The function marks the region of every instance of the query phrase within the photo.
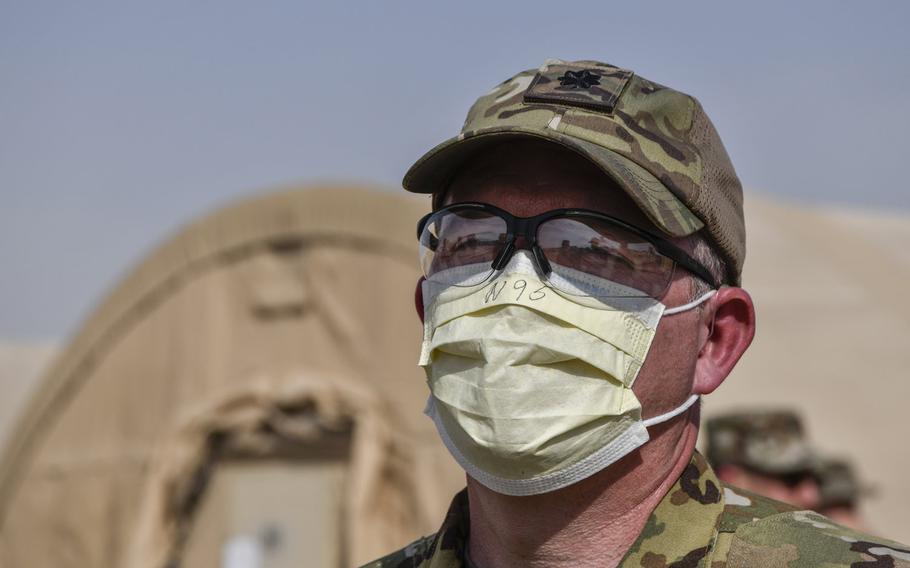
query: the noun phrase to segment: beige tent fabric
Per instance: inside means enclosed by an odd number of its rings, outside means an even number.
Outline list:
[[[436,529],[453,493],[463,486],[464,476],[440,445],[431,422],[421,415],[427,393],[423,372],[416,365],[422,330],[414,312],[413,290],[418,276],[413,230],[429,203],[423,198],[359,188],[330,187],[269,194],[219,211],[191,225],[153,252],[110,294],[52,366],[23,413],[0,460],[0,565],[69,568],[128,566],[125,555],[143,504],[142,496],[154,464],[152,452],[170,439],[190,411],[241,391],[256,376],[277,394],[292,377],[345,378],[371,391],[383,405],[397,444],[422,457],[413,464],[413,484],[407,488],[407,501],[388,508],[393,513],[413,510],[413,534],[383,543],[386,551]],[[351,553],[351,561],[368,560]]]
[[[417,458],[409,448],[400,446],[386,414],[388,410],[371,390],[344,377],[304,377],[283,382],[279,390],[257,379],[197,411],[166,440],[153,459],[129,554],[128,566],[139,568],[162,568],[178,564],[183,543],[191,528],[195,506],[217,461],[227,454],[241,455],[248,459],[271,457],[279,448],[289,445],[305,448],[335,434],[350,434],[352,438],[349,479],[344,512],[346,551],[357,565],[385,553],[388,542],[404,541],[419,530],[418,513],[407,493],[414,485],[412,464]]]
[[[9,433],[26,401],[36,386],[42,373],[59,350],[59,346],[54,343],[0,342],[0,448],[4,447]]]

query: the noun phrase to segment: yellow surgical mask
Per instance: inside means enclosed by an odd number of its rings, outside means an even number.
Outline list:
[[[491,490],[510,495],[540,494],[569,485],[598,472],[648,441],[647,427],[682,413],[698,399],[695,394],[672,412],[645,421],[641,420],[641,405],[631,389],[651,344],[661,316],[690,309],[711,297],[713,291],[690,304],[669,310],[657,300],[639,296],[618,297],[605,301],[557,293],[538,277],[532,261],[524,251],[518,251],[503,272],[483,285],[470,288],[451,286],[435,289],[431,282],[423,282],[425,318],[420,364],[425,369],[431,393],[425,412],[434,422],[446,447],[468,474]],[[602,287],[612,289],[616,284],[604,281]]]

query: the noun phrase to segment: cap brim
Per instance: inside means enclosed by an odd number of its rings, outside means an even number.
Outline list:
[[[781,459],[777,461],[773,459],[756,459],[747,457],[744,461],[745,466],[757,472],[773,476],[778,475],[788,475],[801,474],[812,475],[818,472],[821,459],[817,453],[806,445],[802,456],[790,459]]]
[[[502,142],[512,138],[533,138],[552,142],[575,152],[591,161],[617,182],[653,223],[667,235],[678,237],[689,235],[701,229],[704,225],[663,183],[640,165],[617,153],[590,142],[554,131],[515,127],[499,127],[492,129],[463,133],[436,146],[420,158],[406,173],[403,180],[403,187],[410,192],[435,194],[445,189],[458,169],[466,159],[489,144]]]
[[[804,461],[806,462],[774,464],[751,462],[744,464],[747,467],[755,472],[771,476],[804,474],[809,475],[816,473],[815,464],[811,461]]]

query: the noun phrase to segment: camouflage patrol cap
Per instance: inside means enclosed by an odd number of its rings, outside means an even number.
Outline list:
[[[629,71],[602,62],[549,60],[539,69],[522,71],[479,98],[470,109],[461,133],[430,150],[409,169],[402,182],[405,189],[416,193],[434,193],[434,207],[463,161],[489,143],[530,137],[555,142],[591,160],[620,185],[660,230],[673,237],[682,237],[703,229],[728,266],[726,281],[738,286],[745,254],[745,231],[742,207],[742,187],[715,128],[695,98],[650,81]]]
[[[818,459],[806,440],[803,428],[798,416],[794,412],[775,410],[744,411],[713,417],[706,422],[707,445],[706,452],[709,462],[713,465],[734,464],[761,473],[771,475],[785,475],[801,473],[813,473],[817,465]]]
[[[856,505],[862,495],[869,492],[868,488],[862,487],[850,463],[841,459],[832,458],[819,461],[813,471],[818,480],[820,497],[820,508],[841,506],[852,507]]]

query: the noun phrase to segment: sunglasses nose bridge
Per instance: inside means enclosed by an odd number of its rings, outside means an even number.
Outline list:
[[[536,264],[540,272],[543,276],[548,276],[552,270],[548,261],[542,250],[536,242],[536,237],[532,233],[534,226],[525,219],[515,219],[515,223],[507,241],[492,264],[493,270],[501,270],[507,265],[516,250],[527,250],[531,253]]]
[[[524,218],[514,218],[512,222],[512,227],[511,236],[515,243],[516,247],[528,250],[533,246],[536,240],[535,235],[532,234],[533,227],[529,220]]]
[[[552,271],[552,269],[549,262],[540,246],[535,243],[531,249],[538,267],[544,277],[548,277]]]
[[[513,239],[513,244],[516,249],[530,250],[531,244],[526,236],[522,234],[516,234]]]
[[[507,241],[495,258],[491,266],[494,271],[502,270],[510,260],[515,249],[514,242],[514,238]]]
[[[509,226],[508,236],[504,245],[497,255],[492,264],[493,270],[502,270],[508,263],[516,250],[525,249],[530,249],[532,245],[528,232],[528,225],[527,220],[514,217],[505,219]]]
[[[519,219],[516,225],[516,231],[520,245],[516,243],[517,247],[530,251],[541,275],[545,277],[549,275],[552,271],[548,260],[537,242],[537,238],[536,233],[539,222],[536,217],[535,218]]]

